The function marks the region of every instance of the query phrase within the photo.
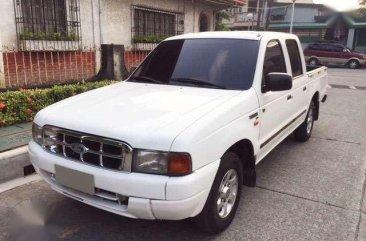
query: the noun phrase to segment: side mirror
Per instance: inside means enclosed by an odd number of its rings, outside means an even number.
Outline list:
[[[292,80],[293,80],[292,76],[286,73],[270,73],[265,76],[265,82],[263,90],[264,92],[273,91],[283,91],[292,89]]]
[[[348,52],[348,49],[343,49],[343,52],[346,53]]]

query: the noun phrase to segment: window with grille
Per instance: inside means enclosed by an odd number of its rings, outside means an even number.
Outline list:
[[[136,44],[141,43],[157,44],[166,38],[172,36],[183,33],[184,29],[184,15],[181,13],[149,8],[138,6],[133,6],[132,11],[133,11],[132,32],[132,42]]]
[[[32,46],[28,46],[24,41],[38,41],[38,43],[33,42],[33,49],[28,49],[29,50],[34,50],[34,48],[42,49],[42,46],[49,46],[53,44],[49,41],[80,41],[80,22],[79,20],[80,12],[78,0],[15,0],[16,12],[16,21],[18,42],[21,48],[26,50]],[[43,42],[48,40],[48,43]]]

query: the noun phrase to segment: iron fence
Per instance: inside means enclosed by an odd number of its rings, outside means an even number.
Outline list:
[[[166,10],[155,8],[133,5],[131,11],[132,16],[131,37],[133,45],[133,50],[149,51],[153,49],[156,45],[164,39],[171,36],[182,34],[184,31],[184,13]]]
[[[80,9],[79,0],[14,0],[15,15],[18,49],[24,51],[62,51],[79,50],[82,45],[80,17]]]

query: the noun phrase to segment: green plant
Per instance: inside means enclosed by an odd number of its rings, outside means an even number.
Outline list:
[[[11,91],[0,93],[0,127],[31,121],[32,121],[36,113],[42,109],[54,103],[75,95],[94,89],[116,83],[115,81],[103,81],[99,82],[89,82],[60,86],[56,86],[46,89],[31,89],[27,90]]]
[[[26,31],[22,31],[24,32],[20,33],[20,39],[23,40],[41,40],[60,41],[78,41],[79,39],[78,35],[75,31],[65,32],[40,32]]]
[[[135,35],[133,38],[133,42],[136,43],[159,43],[165,39],[169,36],[153,35]]]
[[[232,17],[228,12],[222,11],[220,11],[216,13],[216,20],[215,31],[230,31],[230,29],[224,21],[226,20],[230,20],[231,16]]]

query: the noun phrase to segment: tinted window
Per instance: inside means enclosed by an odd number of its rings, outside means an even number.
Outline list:
[[[279,42],[277,41],[272,41],[268,43],[265,56],[263,71],[263,75],[265,76],[269,73],[278,72],[282,73],[286,73],[286,67],[282,49]]]
[[[309,46],[309,49],[312,50],[322,51],[323,49],[322,45],[318,44],[313,44]]]
[[[162,42],[149,56],[130,79],[130,81],[141,81],[141,79],[149,79],[162,84],[198,86],[198,85],[188,80],[196,80],[229,89],[244,90],[251,88],[254,76],[259,46],[259,41],[251,40],[227,39],[190,39],[186,40],[175,40]],[[208,85],[204,86],[199,85],[203,87],[211,87]]]
[[[338,46],[330,45],[324,45],[325,50],[331,52],[342,52],[343,50],[343,48]]]
[[[302,63],[298,45],[296,41],[294,40],[286,40],[286,45],[288,50],[291,63],[291,65],[293,77],[295,77],[299,76],[303,74]]]

